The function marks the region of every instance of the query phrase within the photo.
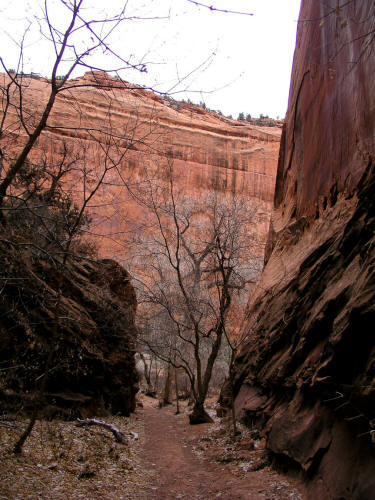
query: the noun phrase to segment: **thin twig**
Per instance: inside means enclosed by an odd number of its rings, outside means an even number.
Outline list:
[[[228,10],[226,9],[222,9],[215,7],[212,5],[203,4],[203,3],[193,0],[186,0],[191,3],[192,3],[197,6],[203,7],[208,9],[211,11],[220,12],[230,14],[244,15],[249,16],[253,16],[253,13],[237,11]]]

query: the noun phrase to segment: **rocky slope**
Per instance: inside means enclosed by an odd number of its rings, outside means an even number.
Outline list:
[[[180,103],[101,73],[96,72],[66,83],[66,89],[58,95],[46,129],[30,158],[39,159],[44,157],[57,165],[65,152],[75,161],[72,189],[76,200],[82,200],[82,177],[84,168],[92,183],[108,167],[105,185],[97,194],[91,210],[94,221],[94,231],[97,236],[105,234],[109,237],[102,240],[103,255],[121,257],[122,245],[119,236],[127,230],[129,221],[138,217],[139,211],[127,188],[134,189],[147,178],[160,174],[171,162],[180,187],[191,197],[197,197],[211,190],[248,195],[259,209],[258,231],[260,239],[265,243],[272,203],[281,130],[280,126],[264,127],[228,119],[188,103]],[[23,104],[28,122],[33,124],[48,96],[49,87],[47,79],[24,77],[24,87]],[[16,108],[10,106],[1,145],[5,160],[11,159],[12,153],[27,137],[15,115]],[[16,107],[19,102],[16,88],[10,93]],[[4,88],[10,79],[1,74],[1,83]]]
[[[375,71],[374,32],[375,8],[371,0],[345,2],[340,8],[335,0],[324,2],[303,0],[301,9],[286,125],[282,137],[273,213],[264,271],[259,285],[250,299],[243,334],[247,335],[247,343],[237,357],[234,376],[237,409],[246,422],[259,424],[267,438],[267,446],[285,467],[298,469],[307,482],[308,497],[312,499],[369,499],[374,497],[375,435],[375,345],[372,325],[375,318],[375,163],[375,96],[373,77]]]

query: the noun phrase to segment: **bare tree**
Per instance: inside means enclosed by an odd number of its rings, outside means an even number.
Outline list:
[[[134,130],[139,130],[139,123],[135,122],[133,127],[125,126],[124,130],[115,130],[112,125],[112,104],[118,97],[117,91],[130,91],[134,87],[118,78],[110,78],[101,72],[109,71],[117,75],[123,70],[147,71],[145,64],[132,62],[113,50],[110,45],[110,39],[123,23],[128,20],[126,13],[126,3],[118,11],[100,18],[86,18],[89,12],[85,0],[61,0],[57,3],[62,9],[63,18],[68,19],[63,29],[60,20],[53,17],[51,0],[45,0],[41,15],[35,16],[34,22],[39,24],[41,38],[47,40],[55,54],[48,79],[43,79],[46,97],[40,103],[31,94],[33,90],[32,82],[39,77],[33,73],[27,74],[23,71],[23,62],[27,55],[27,28],[19,44],[19,58],[15,69],[10,69],[6,57],[0,56],[0,65],[5,73],[1,75],[0,88],[1,111],[0,132],[1,159],[0,170],[0,216],[7,209],[6,202],[9,201],[10,192],[30,155],[35,157],[35,151],[42,147],[41,135],[45,132],[74,132],[78,135],[82,129],[89,140],[93,140],[103,147],[102,152],[108,161],[112,161],[111,168],[115,168],[120,164],[121,158],[135,142],[144,143],[145,138],[138,132],[136,140]],[[93,89],[102,90],[108,102],[108,107],[103,125],[98,129],[91,128],[85,123],[83,111],[74,93],[85,89]],[[62,121],[51,120],[52,112],[58,100],[66,105],[73,107],[76,115],[82,117],[74,126]],[[76,81],[70,79],[76,69],[85,69],[92,72],[92,78]],[[107,54],[110,67],[98,67],[92,58],[99,52]],[[149,134],[145,126],[144,136]]]
[[[64,10],[67,21],[64,30],[53,23],[49,11],[50,1],[44,0],[43,16],[38,18],[41,33],[50,42],[55,56],[49,79],[43,79],[43,85],[47,90],[45,100],[36,101],[32,94],[35,75],[23,73],[26,33],[20,43],[20,57],[15,71],[8,68],[7,61],[0,57],[0,63],[6,74],[0,75],[0,104],[1,108],[0,129],[1,160],[0,167],[0,241],[6,247],[20,254],[27,248],[33,259],[47,259],[56,271],[57,281],[55,290],[47,290],[45,300],[53,312],[51,336],[42,375],[37,378],[34,406],[29,424],[14,446],[14,452],[18,454],[31,431],[43,405],[49,374],[55,362],[56,340],[64,320],[62,282],[67,263],[78,255],[90,257],[90,245],[84,238],[90,222],[90,207],[95,196],[109,183],[126,184],[121,168],[125,156],[137,140],[144,144],[150,132],[149,124],[136,134],[139,124],[135,115],[131,126],[117,131],[112,122],[112,105],[119,91],[129,90],[129,86],[120,80],[108,77],[90,63],[89,57],[99,50],[110,54],[117,64],[112,70],[131,69],[144,72],[144,65],[130,63],[114,52],[109,45],[109,36],[126,20],[125,9],[102,19],[85,18],[84,0],[61,0],[60,5]],[[96,129],[87,125],[84,112],[74,94],[82,87],[104,92],[109,105],[101,127]],[[57,123],[51,112],[59,100],[74,108],[78,125],[72,126],[61,120]],[[5,299],[13,293],[7,287],[14,269],[3,269],[1,299]],[[78,66],[92,71],[91,77],[78,83],[69,79]],[[73,144],[67,139],[49,139],[58,130],[63,138],[73,130],[78,136],[84,132],[82,141]],[[19,287],[17,300],[23,303],[23,288]],[[19,280],[28,278],[19,275]]]
[[[144,317],[155,315],[155,309],[163,311],[167,319],[162,326],[165,331],[158,336],[156,342],[144,339],[149,349],[175,368],[183,369],[189,379],[194,405],[190,420],[191,424],[211,421],[204,407],[214,366],[224,339],[233,298],[236,293],[245,292],[247,283],[255,281],[259,273],[257,239],[251,227],[256,221],[256,210],[247,205],[246,200],[235,197],[219,200],[217,194],[213,193],[197,202],[184,198],[176,189],[172,161],[168,165],[168,173],[165,185],[150,181],[143,195],[143,202],[148,211],[149,226],[144,228],[142,242],[138,241],[138,275],[142,283],[139,296],[144,303]]]

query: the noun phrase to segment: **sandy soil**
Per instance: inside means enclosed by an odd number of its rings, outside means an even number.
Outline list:
[[[0,500],[120,500],[129,500],[137,497],[139,491],[143,491],[152,480],[140,457],[143,450],[144,422],[135,414],[129,418],[121,417],[107,417],[102,420],[116,426],[129,440],[128,444],[115,443],[111,433],[99,427],[77,427],[75,422],[55,421],[38,421],[23,448],[22,456],[15,456],[11,451],[16,439],[27,424],[27,419],[0,418]],[[131,431],[140,436],[138,440],[133,439]]]
[[[184,406],[180,415],[175,415],[175,407],[159,408],[157,400],[142,396],[143,407],[130,417],[108,417],[103,420],[114,424],[129,440],[124,444],[116,443],[111,433],[100,427],[77,427],[75,422],[53,421],[39,421],[26,442],[21,456],[15,456],[10,452],[16,437],[27,424],[25,419],[16,420],[5,415],[0,418],[0,500],[64,500],[68,498],[90,500],[121,500],[216,499],[237,500],[241,499],[302,500],[302,496],[296,488],[297,484],[291,482],[268,467],[261,449],[251,447],[252,442],[245,430],[235,443],[219,423],[190,426],[188,422],[188,409]]]
[[[210,441],[206,434],[212,426],[208,424],[189,426],[186,411],[179,415],[175,415],[175,407],[169,407],[160,409],[145,401],[144,408],[141,412],[144,418],[145,432],[144,459],[148,469],[153,471],[152,485],[138,498],[157,499],[223,499],[227,500],[252,499],[299,500],[303,498],[294,485],[290,484],[287,480],[268,467],[258,471],[246,473],[243,467],[242,474],[236,474],[232,464],[225,464],[215,460],[214,440],[210,440],[212,447],[203,453],[201,443]],[[218,457],[223,450],[216,449]],[[198,455],[193,449],[201,451]]]

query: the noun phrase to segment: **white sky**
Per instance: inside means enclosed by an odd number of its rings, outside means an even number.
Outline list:
[[[232,114],[235,118],[241,111],[258,117],[260,113],[274,117],[283,117],[286,111],[300,0],[202,0],[201,2],[219,8],[253,13],[253,17],[211,11],[203,7],[198,7],[187,0],[128,0],[126,13],[130,16],[149,17],[153,19],[129,20],[122,24],[111,38],[111,46],[125,58],[146,63],[147,75],[129,70],[120,74],[126,80],[155,88],[160,91],[171,91],[176,100],[189,97],[193,102],[204,101],[210,109],[220,109],[225,115]],[[40,15],[41,0],[13,0],[0,7],[0,54],[8,68],[15,68],[17,64],[17,43],[27,24],[31,22],[25,45],[24,72],[34,71],[47,77],[51,72],[53,57],[51,44],[42,41],[35,15]],[[69,19],[61,8],[61,0],[49,0],[51,23],[63,29],[67,24]],[[111,11],[125,0],[84,0],[83,5],[93,9],[92,17],[103,14],[107,6]],[[94,63],[107,68],[112,63],[108,56],[98,55]]]

